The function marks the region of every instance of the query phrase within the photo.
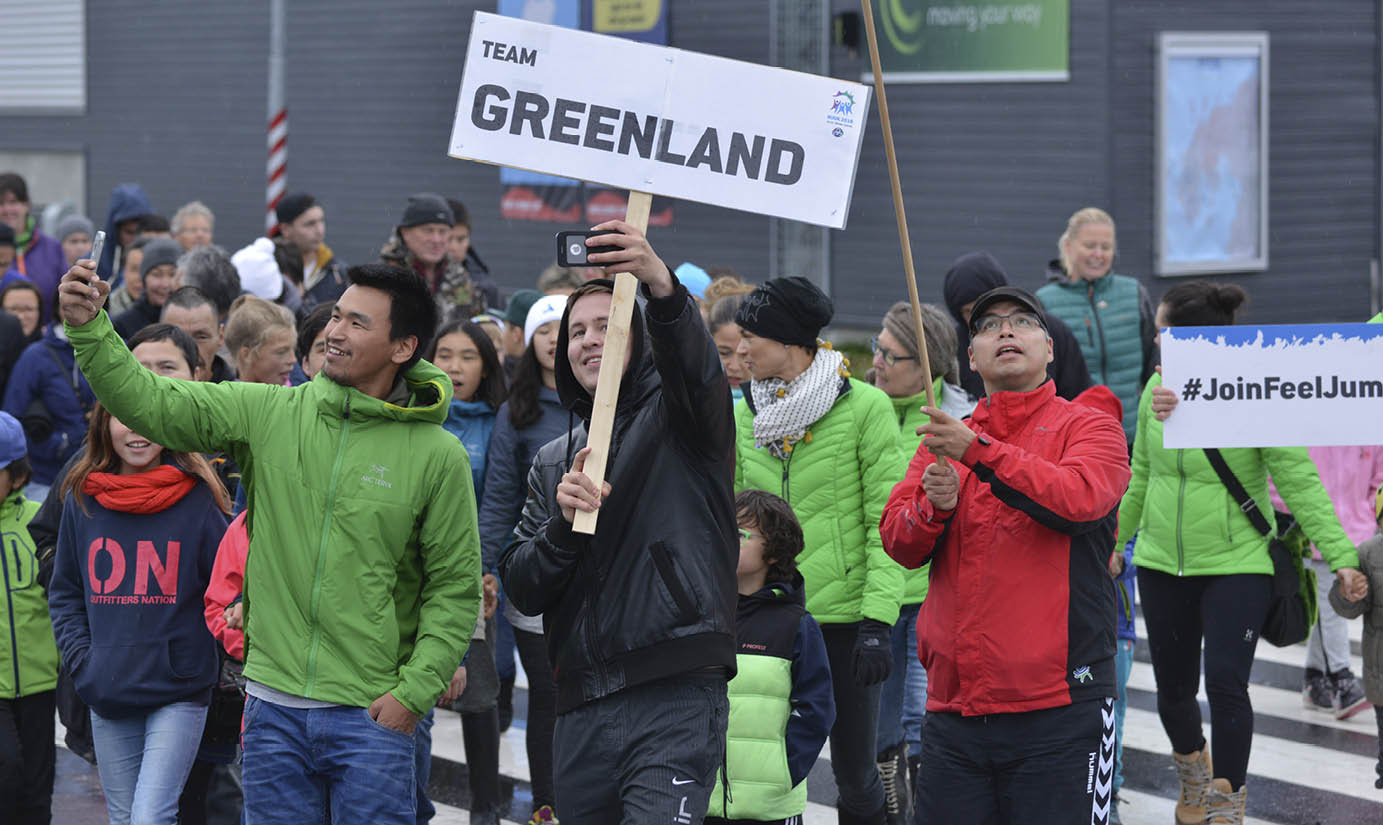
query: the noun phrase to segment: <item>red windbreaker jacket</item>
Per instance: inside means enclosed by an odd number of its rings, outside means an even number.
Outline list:
[[[1091,388],[1091,398],[1072,403],[1057,396],[1051,380],[1029,393],[1001,392],[980,401],[967,424],[978,435],[959,463],[960,491],[955,511],[935,511],[922,489],[922,473],[935,457],[920,446],[904,479],[893,490],[880,522],[887,554],[909,569],[931,560],[930,589],[918,616],[918,653],[928,672],[928,710],[972,715],[1029,711],[1063,706],[1082,700],[1115,696],[1116,588],[1106,566],[1116,533],[1117,507],[1131,477],[1124,432],[1117,418],[1098,408],[1113,399],[1106,387]]]

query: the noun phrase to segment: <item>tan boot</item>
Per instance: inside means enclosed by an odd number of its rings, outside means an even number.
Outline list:
[[[1246,784],[1237,791],[1231,791],[1231,784],[1224,778],[1215,778],[1212,783],[1207,796],[1207,814],[1206,825],[1242,825],[1245,817],[1246,793]]]
[[[1208,741],[1200,751],[1186,755],[1173,753],[1174,761],[1180,784],[1180,795],[1175,810],[1175,825],[1203,825],[1207,818],[1207,796],[1213,776],[1212,765]]]

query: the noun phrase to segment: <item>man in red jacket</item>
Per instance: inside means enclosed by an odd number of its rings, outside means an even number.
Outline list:
[[[909,569],[931,560],[931,586],[918,618],[918,652],[929,674],[925,743],[918,779],[926,821],[940,823],[1107,823],[1114,757],[1116,595],[1106,564],[1115,533],[1117,507],[1131,477],[1121,424],[1104,411],[1058,398],[1046,372],[1053,348],[1037,299],[1021,289],[1000,286],[977,299],[970,318],[970,363],[983,379],[987,395],[966,422],[925,407],[931,421],[918,431],[926,435],[903,481],[894,488],[881,520],[881,534],[888,554]]]

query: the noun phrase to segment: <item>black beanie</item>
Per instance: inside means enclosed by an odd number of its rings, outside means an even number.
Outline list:
[[[430,193],[418,193],[410,197],[398,227],[404,228],[433,223],[442,223],[455,227],[455,217],[443,196]]]
[[[277,221],[282,224],[291,223],[316,204],[315,198],[310,194],[302,192],[288,194],[281,198],[275,209]]]
[[[833,318],[833,302],[816,285],[803,276],[770,279],[743,299],[735,316],[736,323],[755,335],[788,344],[811,348],[816,346],[819,333]]]

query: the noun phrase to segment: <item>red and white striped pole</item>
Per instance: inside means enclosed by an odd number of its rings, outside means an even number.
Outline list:
[[[269,235],[277,224],[276,207],[285,192],[288,124],[285,104],[284,83],[284,0],[270,0],[270,45],[268,73],[268,111],[265,234]]]

